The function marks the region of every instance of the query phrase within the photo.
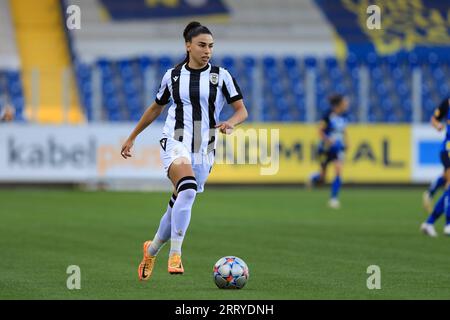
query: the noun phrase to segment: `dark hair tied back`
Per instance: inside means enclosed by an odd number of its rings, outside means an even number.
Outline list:
[[[334,94],[330,96],[329,97],[328,99],[331,106],[333,108],[337,106],[341,103],[344,98],[344,96],[340,94]]]
[[[193,37],[195,37],[201,34],[208,34],[212,35],[211,31],[205,26],[201,25],[198,21],[191,21],[185,28],[183,32],[183,35],[185,42],[191,42]],[[189,62],[189,53],[187,52],[184,60],[175,66],[175,68],[179,68],[180,67],[184,64]]]
[[[212,34],[209,29],[205,26],[201,25],[198,21],[191,21],[185,28],[183,32],[183,36],[186,43],[192,40],[192,38],[197,36],[201,34],[208,34],[212,35]]]

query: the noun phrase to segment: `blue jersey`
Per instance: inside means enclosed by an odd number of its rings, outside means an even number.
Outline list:
[[[343,151],[345,148],[345,130],[347,126],[348,122],[344,114],[337,114],[330,111],[325,114],[322,119],[323,131],[327,138],[333,141],[333,143],[330,147],[330,149],[336,152]],[[323,148],[324,142],[322,139],[321,144]]]
[[[435,111],[434,114],[435,119],[439,121],[441,121],[445,120],[446,122],[446,132],[445,139],[443,142],[442,146],[441,151],[445,151],[450,152],[450,115],[449,111],[450,97],[449,97],[445,99],[444,99]]]

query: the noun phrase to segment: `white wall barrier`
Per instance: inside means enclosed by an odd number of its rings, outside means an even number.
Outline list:
[[[135,124],[98,124],[79,126],[46,126],[11,124],[0,124],[0,182],[67,182],[84,183],[108,181],[157,181],[164,189],[170,186],[162,167],[159,154],[159,141],[162,130],[162,124],[155,123],[144,131],[137,139],[132,158],[125,160],[120,156],[120,149],[121,145],[133,128]],[[442,167],[439,156],[440,149],[445,133],[436,131],[428,125],[419,125],[411,127],[411,182],[422,183],[428,183],[442,173]]]
[[[412,174],[411,178],[413,182],[430,182],[443,173],[443,168],[440,161],[440,151],[445,135],[445,129],[443,132],[439,132],[429,125],[416,125],[412,127],[412,135],[411,139],[412,147],[412,166],[411,170]]]
[[[167,180],[161,165],[159,153],[159,141],[162,130],[162,124],[155,123],[141,134],[136,141],[132,158],[126,160],[121,157],[120,152],[121,145],[133,128],[135,124],[100,124],[81,126],[47,126],[4,124],[0,125],[0,182],[76,182],[103,181],[118,179],[148,180]]]

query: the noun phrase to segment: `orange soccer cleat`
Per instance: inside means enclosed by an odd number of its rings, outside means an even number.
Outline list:
[[[148,252],[148,248],[151,244],[151,240],[144,242],[143,247],[143,258],[141,263],[139,264],[138,271],[139,280],[149,280],[152,274],[156,258],[156,256],[151,256]]]
[[[168,272],[171,274],[183,274],[184,272],[184,270],[181,259],[181,255],[177,254],[173,254],[169,256],[168,265]]]

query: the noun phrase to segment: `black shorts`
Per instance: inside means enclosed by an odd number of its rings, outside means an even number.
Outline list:
[[[446,169],[450,168],[450,161],[449,152],[445,151],[441,151],[440,156],[441,162],[445,169],[448,170]]]
[[[337,160],[341,160],[343,157],[343,151],[332,151],[330,150],[326,151],[324,150],[320,150],[318,154],[319,158],[320,164],[322,167],[326,167],[329,163],[334,161]]]

